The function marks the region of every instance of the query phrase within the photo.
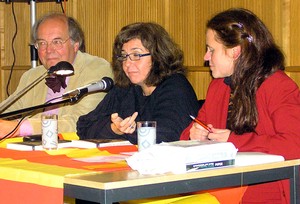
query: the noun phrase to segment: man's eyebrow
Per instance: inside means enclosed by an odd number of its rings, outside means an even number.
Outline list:
[[[62,37],[55,37],[57,38],[53,38],[52,40],[63,39]],[[46,41],[45,39],[37,38],[37,40]]]

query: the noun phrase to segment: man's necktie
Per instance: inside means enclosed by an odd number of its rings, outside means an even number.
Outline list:
[[[44,79],[46,80],[45,84],[50,88],[52,89],[54,93],[59,92],[60,92],[61,87],[65,89],[67,87],[66,82],[66,77],[64,76],[51,76]]]

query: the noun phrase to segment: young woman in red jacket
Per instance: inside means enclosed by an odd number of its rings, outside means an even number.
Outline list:
[[[284,56],[275,43],[273,37],[264,24],[257,16],[248,10],[242,9],[230,9],[218,14],[208,21],[206,36],[207,51],[204,58],[209,64],[214,79],[210,84],[205,102],[198,114],[197,119],[208,124],[212,131],[211,133],[193,121],[182,133],[181,139],[227,141],[233,143],[240,152],[262,152],[284,156],[285,160],[300,158],[300,94],[299,87],[284,72]],[[248,186],[241,203],[289,203],[289,185],[287,180],[260,184]]]

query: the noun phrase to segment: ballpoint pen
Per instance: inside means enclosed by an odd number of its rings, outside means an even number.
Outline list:
[[[194,117],[195,116],[190,115],[190,118],[195,122],[202,126],[204,128],[211,133],[212,133],[212,131],[210,127],[209,127],[205,124],[200,121]]]

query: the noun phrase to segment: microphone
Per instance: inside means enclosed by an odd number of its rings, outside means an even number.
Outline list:
[[[68,97],[68,99],[66,99],[52,103],[46,103],[39,105],[26,108],[6,113],[2,114],[0,114],[0,118],[5,118],[17,115],[31,111],[41,109],[55,105],[70,103],[73,103],[79,100],[80,97],[87,93],[97,91],[108,91],[112,88],[114,83],[112,79],[108,77],[104,77],[99,81],[76,89],[68,92],[62,95],[61,97]]]
[[[74,90],[69,91],[63,94],[62,97],[68,97],[81,96],[87,93],[98,91],[108,91],[113,87],[114,83],[112,79],[108,77],[103,77],[100,81],[86,85],[86,86],[81,87]]]

